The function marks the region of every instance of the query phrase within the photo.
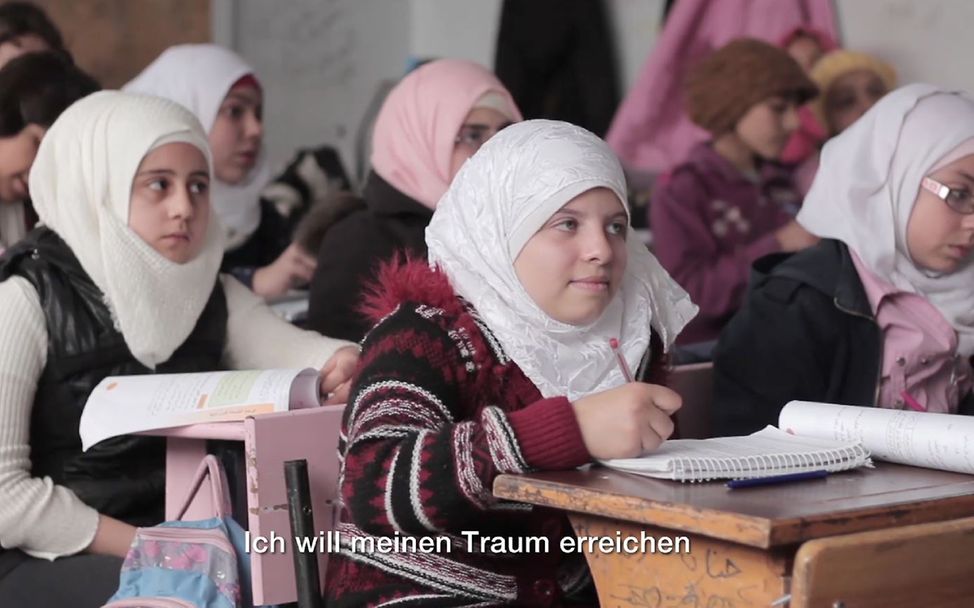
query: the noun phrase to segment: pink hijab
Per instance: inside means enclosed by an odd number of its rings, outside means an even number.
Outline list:
[[[466,116],[486,93],[495,93],[490,97],[503,99],[501,106],[489,105],[518,123],[522,117],[511,95],[493,73],[478,64],[464,60],[444,59],[428,63],[411,72],[389,93],[377,117],[373,133],[372,166],[376,173],[397,189],[432,210],[448,188],[451,180],[450,167],[457,134]]]

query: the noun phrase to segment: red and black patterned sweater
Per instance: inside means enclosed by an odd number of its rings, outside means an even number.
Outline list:
[[[456,296],[445,275],[429,269],[424,260],[381,268],[375,291],[365,300],[364,311],[378,323],[367,335],[343,423],[339,452],[342,462],[341,492],[344,504],[339,532],[343,550],[330,556],[325,596],[329,607],[396,606],[558,606],[568,604],[590,583],[583,556],[561,553],[559,539],[572,533],[564,514],[495,499],[490,490],[497,474],[574,468],[590,461],[571,405],[565,397],[545,398],[508,357],[471,306]],[[402,537],[407,535],[451,538],[451,550],[435,554],[419,552],[353,553],[349,548],[353,536]],[[549,553],[481,553],[480,538],[502,536],[511,548],[520,538],[545,536],[551,544]],[[463,532],[475,532],[473,553]]]

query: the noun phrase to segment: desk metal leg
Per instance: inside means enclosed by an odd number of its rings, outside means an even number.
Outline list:
[[[707,537],[576,513],[569,513],[577,538],[616,538],[618,533],[622,538],[633,537],[640,540],[642,531],[659,541],[663,537],[673,539],[672,553],[663,553],[664,545],[657,543],[657,552],[603,552],[594,544],[592,552],[586,551],[586,557],[593,576],[601,606],[605,608],[635,608],[691,606],[702,608],[741,608],[753,606],[768,606],[787,592],[792,552],[769,551],[712,539]],[[675,553],[680,535],[689,538],[689,552]]]

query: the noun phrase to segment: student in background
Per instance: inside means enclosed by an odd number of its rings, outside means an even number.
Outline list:
[[[894,68],[873,55],[847,50],[836,50],[825,55],[812,69],[810,75],[821,93],[807,107],[817,123],[822,125],[824,135],[822,142],[842,132],[860,117],[889,91],[896,87],[897,80]],[[804,195],[810,188],[819,164],[817,147],[796,169],[795,178],[799,191]]]
[[[770,256],[757,262],[746,305],[725,329],[715,353],[715,430],[722,435],[749,433],[776,422],[780,409],[792,399],[903,409],[911,405],[904,392],[929,412],[972,413],[970,356],[974,353],[974,194],[974,99],[929,85],[915,84],[892,92],[823,149],[822,165],[797,219],[822,240],[817,246],[795,254]]]
[[[10,61],[0,72],[0,253],[21,239],[37,220],[28,197],[28,175],[41,140],[52,123],[71,103],[99,89],[98,83],[60,55],[46,52],[28,54]]]
[[[809,105],[805,104],[798,109],[799,126],[791,135],[780,156],[781,163],[788,165],[796,165],[818,152],[821,143],[827,139],[826,130]],[[802,68],[809,76],[823,55],[836,49],[836,44],[829,35],[822,31],[805,27],[792,28],[781,40],[779,44]]]
[[[656,449],[674,430],[669,415],[681,405],[679,395],[659,385],[627,381],[608,342],[618,336],[626,367],[632,373],[647,367],[649,382],[660,382],[664,374],[664,347],[668,347],[694,312],[694,306],[638,239],[630,238],[622,168],[606,144],[588,131],[560,121],[534,120],[511,126],[497,135],[466,163],[438,205],[426,234],[429,259],[385,265],[365,305],[378,324],[368,333],[342,429],[342,552],[329,558],[326,588],[328,606],[416,605],[435,600],[438,605],[558,605],[585,586],[587,575],[584,559],[555,550],[547,554],[469,553],[462,541],[437,554],[351,554],[348,543],[352,538],[401,534],[420,536],[459,535],[463,531],[518,537],[547,536],[554,546],[572,530],[563,514],[528,510],[492,498],[491,487],[497,474],[573,468],[599,458],[628,457]]]
[[[213,156],[212,204],[219,220],[226,230],[226,253],[222,268],[235,276],[259,295],[270,298],[285,294],[291,288],[306,284],[311,278],[315,264],[313,256],[291,242],[292,232],[298,214],[286,217],[268,202],[262,201],[259,195],[271,178],[263,141],[263,92],[252,68],[234,52],[214,44],[188,44],[170,47],[123,88],[127,91],[155,95],[174,100],[193,111],[208,133]]]
[[[783,49],[796,61],[806,74],[808,75],[823,55],[838,48],[835,42],[826,32],[813,28],[801,26],[792,29],[781,39],[779,46]]]
[[[39,7],[28,2],[15,2],[0,3],[0,68],[16,57],[26,53],[50,51],[71,62],[71,56],[65,48],[60,32],[44,11]]]
[[[42,225],[5,254],[0,265],[0,462],[0,585],[0,606],[100,607],[117,587],[120,564],[134,535],[134,525],[152,525],[162,519],[164,487],[164,439],[129,435],[107,440],[82,453],[77,429],[88,393],[107,375],[209,371],[228,368],[322,367],[321,389],[344,401],[358,347],[297,329],[277,318],[257,297],[230,276],[217,276],[223,253],[223,233],[212,215],[209,199],[210,163],[205,131],[191,113],[169,100],[117,92],[101,92],[75,103],[55,122],[40,146],[29,184]]]
[[[715,52],[690,70],[686,85],[688,113],[693,120],[712,134],[712,140],[696,145],[686,161],[677,167],[658,189],[649,208],[654,249],[662,264],[688,292],[701,311],[680,337],[681,344],[712,342],[741,303],[751,262],[768,252],[801,250],[817,240],[793,220],[800,201],[787,172],[774,162],[798,123],[796,108],[815,95],[815,88],[796,62],[781,49],[753,39],[738,39]]]
[[[507,90],[490,71],[473,62],[449,59],[430,62],[411,72],[391,91],[378,115],[373,133],[372,171],[367,180],[363,194],[364,204],[336,223],[325,234],[318,253],[318,266],[312,281],[307,326],[326,334],[353,340],[360,340],[370,325],[357,310],[363,282],[373,279],[376,266],[399,252],[408,252],[423,258],[427,252],[423,234],[437,204],[461,166],[486,141],[505,126],[521,120],[521,115]]]

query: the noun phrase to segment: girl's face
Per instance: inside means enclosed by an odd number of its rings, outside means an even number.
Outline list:
[[[550,318],[572,325],[586,325],[598,320],[620,288],[627,261],[626,244],[628,221],[623,205],[612,191],[605,188],[595,188],[576,196],[551,217],[525,245],[514,262],[515,273],[531,298]]]
[[[488,140],[500,130],[512,124],[510,120],[500,112],[491,108],[475,108],[468,113],[457,134],[451,159],[450,180],[455,176],[464,162],[468,159]]]
[[[787,142],[789,137],[800,125],[795,102],[785,97],[775,96],[753,105],[735,126],[735,132],[744,144],[756,155],[767,160],[773,160],[779,157]]]
[[[16,135],[0,138],[0,203],[8,203],[15,202],[25,199],[28,194],[28,176],[42,138],[47,130],[37,124],[29,124]]]
[[[213,157],[214,174],[220,180],[231,185],[241,183],[255,166],[261,149],[263,131],[262,122],[262,107],[263,99],[261,90],[249,84],[242,84],[232,87],[221,104],[209,136],[209,141]]]
[[[930,271],[948,274],[954,271],[969,259],[974,247],[974,214],[964,215],[952,209],[946,202],[930,191],[921,188],[915,202],[909,218],[906,238],[910,255],[916,265]],[[974,192],[974,155],[968,155],[941,168],[928,176],[951,189],[965,192],[969,195]]]
[[[869,70],[856,70],[838,77],[825,94],[823,102],[827,126],[833,135],[840,133],[852,124],[888,92],[886,87],[882,80],[876,73]]]
[[[181,264],[191,261],[200,253],[204,243],[210,215],[209,190],[209,173],[205,157],[199,149],[188,143],[176,142],[160,146],[152,150],[143,158],[132,184],[128,223],[132,230],[154,249],[170,261]]]
[[[806,73],[809,73],[817,61],[821,58],[823,51],[816,39],[810,36],[802,35],[795,38],[788,46],[786,50],[791,57],[799,64]]]

